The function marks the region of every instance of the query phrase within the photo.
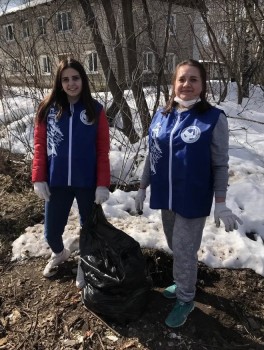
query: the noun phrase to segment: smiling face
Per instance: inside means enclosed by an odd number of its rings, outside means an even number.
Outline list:
[[[175,95],[185,101],[191,100],[195,99],[199,97],[202,91],[202,80],[199,69],[196,67],[186,64],[181,66],[180,66],[177,71],[174,88],[175,88]]]
[[[82,80],[80,75],[78,71],[72,68],[67,68],[62,71],[61,76],[61,81],[62,87],[64,91],[67,95],[68,101],[71,103],[76,103],[79,99],[81,94],[82,88]]]

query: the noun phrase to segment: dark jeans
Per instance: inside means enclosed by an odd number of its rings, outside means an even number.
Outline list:
[[[74,199],[76,198],[77,203],[80,217],[80,224],[82,225],[91,212],[95,197],[95,188],[88,188],[66,187],[51,187],[50,190],[51,193],[49,202],[45,202],[45,215],[44,234],[45,238],[51,249],[55,253],[60,253],[64,248],[62,237]]]

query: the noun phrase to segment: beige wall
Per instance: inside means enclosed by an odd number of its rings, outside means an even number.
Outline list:
[[[50,86],[59,60],[59,56],[63,54],[72,56],[83,63],[87,53],[95,50],[90,29],[86,24],[84,14],[77,0],[65,1],[57,0],[24,9],[15,13],[5,14],[0,17],[1,44],[0,45],[0,62],[4,68],[4,76],[8,78],[8,83],[22,85],[29,82],[33,85]],[[172,12],[176,15],[176,33],[169,37],[168,51],[174,55],[174,65],[182,59],[193,57],[193,41],[189,21],[187,17],[188,13],[193,14],[191,9],[187,10],[175,5]],[[163,52],[165,29],[167,17],[167,3],[163,1],[149,0],[148,3],[151,17],[154,24],[153,37],[159,55]],[[135,25],[135,33],[137,40],[137,56],[140,64],[139,69],[143,70],[143,52],[151,50],[146,28],[146,19],[143,13],[142,5],[140,0],[134,0],[133,16]],[[94,1],[93,6],[104,42],[108,57],[110,57],[111,67],[116,74],[117,69],[112,42],[104,13],[99,1]],[[72,21],[72,30],[58,33],[55,14],[59,11],[70,11]],[[118,29],[121,36],[123,51],[126,58],[125,42],[123,31],[123,21],[120,0],[112,1],[115,10]],[[16,59],[23,66],[29,65],[29,60],[35,66],[34,70],[35,74],[20,73],[14,75],[10,70],[11,59]],[[105,84],[105,79],[98,59],[98,73],[88,74],[93,89],[101,89]],[[41,55],[49,56],[52,69],[50,74],[35,73],[39,71],[39,59]],[[15,40],[7,42],[4,38],[3,25],[13,23]],[[45,16],[47,35],[39,35],[37,21],[39,16]],[[28,20],[31,35],[25,39],[22,34],[22,24],[23,20]],[[145,73],[141,76],[143,81],[152,80],[159,69],[156,64],[152,73]],[[171,72],[168,72],[168,82],[170,82]]]

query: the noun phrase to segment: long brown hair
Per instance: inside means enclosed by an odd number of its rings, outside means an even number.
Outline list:
[[[207,75],[206,71],[204,67],[201,63],[197,61],[192,59],[188,59],[181,62],[176,66],[172,79],[172,93],[168,102],[164,110],[164,114],[167,114],[171,112],[173,108],[177,106],[177,102],[174,101],[175,96],[175,89],[176,79],[179,68],[185,65],[196,67],[199,71],[201,77],[202,85],[202,90],[200,94],[200,97],[201,101],[196,104],[195,107],[199,112],[202,112],[209,109],[212,105],[206,100],[207,88],[206,82],[207,80]]]
[[[68,108],[69,104],[66,94],[62,87],[61,79],[62,73],[65,69],[69,68],[73,68],[79,73],[82,80],[82,89],[80,99],[84,105],[86,112],[87,117],[91,123],[92,122],[95,121],[97,117],[95,107],[95,101],[92,96],[87,77],[85,70],[82,64],[76,60],[72,58],[68,58],[60,61],[56,74],[55,78],[51,92],[47,97],[43,99],[38,108],[36,119],[39,122],[45,122],[49,108],[53,105],[58,109],[57,117],[60,118],[62,114],[62,112]]]

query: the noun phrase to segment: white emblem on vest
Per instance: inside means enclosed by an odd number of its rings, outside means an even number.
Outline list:
[[[90,122],[87,120],[86,111],[87,110],[82,110],[80,114],[80,120],[86,125],[92,125],[93,123],[94,122]]]
[[[193,143],[197,141],[200,137],[201,133],[201,130],[196,126],[189,126],[182,131],[181,136],[182,140],[186,143]]]
[[[161,124],[159,121],[154,127],[151,133],[150,144],[150,169],[152,174],[156,174],[156,164],[161,156],[162,156],[162,152],[158,143],[158,137],[161,130]]]
[[[62,142],[64,138],[63,136],[64,136],[57,123],[57,120],[56,115],[52,109],[50,114],[49,112],[49,114],[47,120],[48,127],[47,128],[47,152],[48,156],[52,156],[53,157],[57,156],[57,149],[60,143],[61,142]]]

